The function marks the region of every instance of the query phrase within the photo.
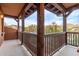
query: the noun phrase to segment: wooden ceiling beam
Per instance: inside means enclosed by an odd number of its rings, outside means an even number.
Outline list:
[[[29,10],[30,12],[34,12],[30,9]]]
[[[60,11],[58,10],[54,13],[58,13]]]
[[[25,4],[18,16],[19,17],[23,12],[26,13],[24,12],[28,13],[27,12],[33,5],[33,3],[27,3],[29,4]]]
[[[33,6],[34,8],[38,8],[37,7],[34,3]]]
[[[63,4],[61,3],[57,3],[65,12],[67,10]]]
[[[18,15],[18,18],[22,12],[23,12],[27,5],[26,2]]]
[[[68,8],[66,12],[67,12],[69,13],[65,16],[69,16],[72,12],[74,10],[79,9],[79,4],[77,4],[73,6],[69,8]]]
[[[67,11],[78,9],[79,9],[79,4],[77,4],[67,9]]]
[[[49,9],[52,11],[56,9],[54,6],[53,8]]]
[[[49,3],[45,6],[49,7],[51,5]]]
[[[25,11],[26,13],[33,5],[33,3],[30,3],[26,6]]]
[[[18,19],[18,17],[17,16],[13,16],[5,14],[3,15],[6,17],[8,17]]]
[[[33,14],[36,10],[34,10],[34,11],[28,14],[26,12],[26,17],[27,17]]]
[[[50,5],[52,5],[62,12],[65,12],[66,10],[62,4],[57,3],[53,3]]]
[[[25,9],[26,17],[30,16],[32,14],[35,12],[37,7],[35,4],[32,4],[33,3],[29,4],[30,7],[28,9]],[[31,8],[31,7],[33,7]],[[32,9],[33,8],[33,9]],[[29,11],[29,12],[28,12]]]
[[[31,13],[27,12],[25,13],[28,15]]]

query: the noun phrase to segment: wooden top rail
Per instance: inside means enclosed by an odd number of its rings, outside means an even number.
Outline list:
[[[32,35],[37,35],[37,33],[29,32],[22,32],[26,34],[32,34],[30,35],[34,34]]]
[[[75,34],[79,34],[79,32],[68,32],[66,33]]]
[[[65,34],[67,32],[55,32],[53,33],[47,33],[44,35],[51,35],[54,34],[52,35],[59,34]]]
[[[52,35],[57,34],[65,34],[67,32],[55,32],[51,33],[47,33],[43,35],[49,35],[54,34]],[[37,33],[29,32],[24,32],[22,33],[30,34],[37,35]]]

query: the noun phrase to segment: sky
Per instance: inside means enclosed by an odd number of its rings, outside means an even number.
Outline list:
[[[67,23],[78,24],[79,24],[79,9],[75,10],[67,17]]]
[[[53,23],[54,22],[59,25],[62,25],[63,23],[63,17],[61,16],[57,16],[57,15],[46,10],[45,11],[45,17],[44,15],[45,19],[44,22],[45,20],[45,25],[48,25]],[[74,11],[67,17],[67,23],[78,24],[79,24],[79,9],[78,9]],[[34,13],[30,16],[25,19],[25,26],[27,26],[33,24],[37,24],[37,12]],[[5,20],[6,24],[11,25],[12,24],[17,25],[17,22],[13,20],[11,19],[13,18],[6,18],[5,16]]]
[[[58,24],[62,24],[62,19],[64,18],[60,17],[57,17],[54,13],[48,12],[50,11],[45,10],[45,17],[44,15],[45,19],[44,22],[45,20],[45,25],[51,24],[52,22],[56,22]],[[26,17],[25,24],[28,25],[33,24],[37,24],[37,12],[36,12],[30,16],[27,18]]]

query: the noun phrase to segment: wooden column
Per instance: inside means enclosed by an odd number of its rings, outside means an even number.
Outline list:
[[[0,14],[0,32],[4,32],[4,16],[1,16]]]
[[[67,14],[63,13],[63,32],[66,32],[67,29],[66,22],[67,24],[66,19],[66,15]]]
[[[66,18],[66,13],[63,13],[63,32],[65,32],[65,44],[67,44],[67,18],[66,20],[67,16]]]
[[[23,43],[23,38],[24,26],[24,19],[22,19],[22,37],[21,46]]]
[[[4,16],[2,19],[2,32],[4,32]]]
[[[0,32],[2,32],[2,19],[0,15]]]
[[[4,39],[4,16],[2,15],[0,15],[0,34],[1,32],[0,37],[0,45],[1,45]]]
[[[17,21],[17,39],[19,39],[19,34],[18,36],[19,32],[19,18]]]
[[[44,5],[45,4],[42,3],[38,4],[37,11],[37,56],[43,56],[44,46]]]
[[[25,12],[23,12],[22,15],[22,37],[21,46],[23,43],[23,38],[24,26],[24,22],[25,16]]]

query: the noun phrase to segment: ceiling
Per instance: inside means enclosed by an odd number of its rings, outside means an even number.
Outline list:
[[[63,3],[63,4],[65,8],[69,8],[77,4],[78,3]]]
[[[5,16],[13,17],[17,17],[21,15],[20,14],[24,11],[25,11],[26,17],[27,17],[36,11],[38,6],[37,3],[32,4],[34,3],[1,3],[0,5],[0,9]],[[45,9],[47,9],[47,10],[56,14],[61,14],[63,12],[61,11],[66,11],[66,12],[71,9],[71,10],[75,7],[76,9],[76,5],[78,9],[79,4],[75,3],[45,3]]]

